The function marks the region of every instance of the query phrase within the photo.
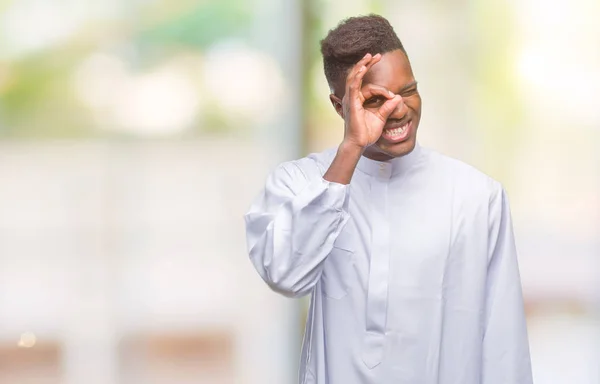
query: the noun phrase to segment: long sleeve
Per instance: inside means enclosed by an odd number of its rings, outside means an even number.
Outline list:
[[[323,262],[333,248],[333,244],[349,217],[346,208],[348,201],[348,186],[329,182],[324,180],[316,164],[311,159],[303,159],[297,162],[290,162],[280,165],[268,178],[264,189],[245,215],[247,245],[250,259],[263,280],[275,291],[289,297],[298,297],[309,294],[321,276]]]
[[[483,343],[482,370],[482,384],[532,384],[532,377],[529,348],[523,299],[509,204],[504,189],[498,184],[490,201],[489,254],[486,299],[486,319]]]

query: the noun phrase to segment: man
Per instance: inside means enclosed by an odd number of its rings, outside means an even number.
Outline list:
[[[522,295],[508,201],[501,184],[468,165],[419,146],[416,139],[421,113],[421,100],[406,52],[388,21],[378,15],[346,19],[321,42],[326,77],[331,89],[330,100],[345,124],[344,138],[338,148],[280,165],[269,177],[264,190],[245,217],[250,258],[261,277],[276,291],[290,297],[312,296],[302,352],[300,382],[312,384],[531,384],[532,378]]]

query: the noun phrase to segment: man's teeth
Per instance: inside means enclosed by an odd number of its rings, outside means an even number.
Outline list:
[[[385,131],[386,135],[391,136],[398,136],[403,134],[405,130],[408,126],[408,123],[403,126],[398,128],[390,129],[386,129]]]

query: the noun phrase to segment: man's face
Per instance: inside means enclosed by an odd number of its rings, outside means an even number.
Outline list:
[[[381,60],[372,67],[364,76],[362,87],[371,84],[381,86],[402,97],[403,101],[407,108],[402,108],[402,102],[388,118],[382,135],[377,142],[366,149],[363,155],[376,160],[383,161],[408,154],[414,149],[416,142],[416,136],[421,114],[421,100],[408,58],[401,50],[395,50],[382,55]],[[332,97],[332,101],[337,111],[341,114],[341,101],[345,92],[345,78],[341,83],[336,85]],[[385,129],[394,129],[402,127],[409,130],[406,136],[400,140],[394,140],[386,137]],[[380,108],[386,99],[382,97],[376,97],[365,101],[364,108],[375,111]]]

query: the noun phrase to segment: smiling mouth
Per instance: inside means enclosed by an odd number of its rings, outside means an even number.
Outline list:
[[[412,125],[412,120],[409,120],[402,125],[398,127],[396,123],[395,126],[391,128],[384,129],[382,133],[382,138],[389,142],[396,143],[403,141],[409,136]]]

